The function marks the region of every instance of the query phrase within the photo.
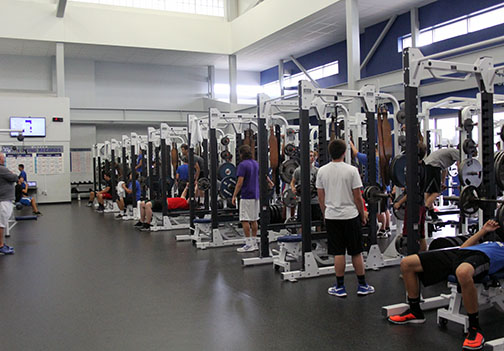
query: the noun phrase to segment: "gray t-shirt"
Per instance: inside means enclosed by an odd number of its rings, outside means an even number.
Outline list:
[[[310,169],[310,178],[311,182],[315,187],[316,177],[317,179],[318,168],[314,166],[313,165]],[[295,181],[295,185],[298,187],[301,176],[301,168],[297,167],[294,172],[293,174],[293,178]],[[317,196],[313,198],[312,197],[311,204],[318,204],[318,196]]]
[[[425,164],[430,166],[442,168],[443,170],[449,168],[453,164],[458,161],[460,161],[460,153],[458,149],[450,148],[445,148],[432,152],[425,160]]]
[[[17,180],[17,175],[13,173],[4,166],[0,164],[0,201],[11,201],[15,200],[15,184],[14,184]]]

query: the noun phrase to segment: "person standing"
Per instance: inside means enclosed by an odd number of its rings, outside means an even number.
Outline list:
[[[176,171],[176,179],[179,197],[181,195],[185,189],[189,179],[187,158],[184,155],[182,158],[182,162],[183,164],[179,166],[178,167]]]
[[[237,250],[239,253],[257,251],[258,247],[256,239],[257,235],[260,205],[259,202],[259,167],[258,162],[252,159],[252,151],[250,145],[241,145],[239,151],[241,161],[238,166],[237,171],[237,182],[232,199],[232,204],[236,206],[236,198],[241,189],[241,197],[239,205],[239,219],[242,224],[243,229],[246,239],[245,245]]]
[[[10,171],[5,165],[5,154],[0,153],[0,253],[5,255],[14,253],[14,248],[7,246],[4,242],[4,236],[5,228],[8,228],[9,223],[8,222],[13,210],[13,204],[12,202],[15,198],[15,184],[18,178],[15,174]]]
[[[328,253],[334,256],[334,264],[337,283],[328,289],[328,294],[339,297],[346,297],[347,293],[344,283],[344,276],[346,264],[345,253],[351,256],[354,269],[357,275],[358,283],[357,295],[367,295],[375,292],[374,288],[366,283],[364,261],[362,255],[363,248],[362,233],[362,226],[368,222],[361,193],[362,182],[357,168],[344,162],[346,146],[344,141],[337,139],[330,143],[328,149],[332,161],[320,168],[317,175],[316,185],[318,193],[320,207],[325,219],[328,237]]]
[[[24,164],[19,164],[18,167],[19,172],[20,172],[18,176],[19,177],[23,177],[24,181],[28,182],[27,177],[27,175],[25,171],[24,170]]]

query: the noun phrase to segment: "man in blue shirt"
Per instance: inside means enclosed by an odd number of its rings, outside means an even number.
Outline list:
[[[449,275],[456,275],[461,290],[463,303],[469,319],[469,332],[463,344],[463,350],[482,350],[485,341],[479,324],[477,291],[474,281],[478,282],[487,275],[504,270],[504,242],[486,242],[479,244],[480,240],[488,233],[499,229],[499,223],[489,219],[478,232],[464,242],[460,248],[445,249],[422,252],[418,254],[408,256],[401,261],[401,270],[408,298],[409,309],[400,315],[393,315],[388,318],[389,322],[396,324],[421,323],[425,322],[424,314],[420,307],[419,280],[426,286],[445,281]]]
[[[390,228],[390,213],[387,207],[387,201],[386,199],[380,203],[380,208],[381,212],[377,216],[378,221],[381,225],[381,226],[377,234],[377,238],[386,238],[391,235]],[[350,145],[353,159],[357,158],[358,162],[364,167],[367,167],[368,161],[367,154],[359,152],[351,140]],[[379,172],[379,161],[378,150],[376,147],[376,180],[378,184],[382,185],[381,178]],[[364,182],[367,182],[367,174],[365,180],[364,178]]]
[[[115,219],[120,219],[126,216],[126,208],[128,205],[132,205],[134,201],[138,202],[141,198],[141,188],[140,184],[138,180],[135,181],[135,195],[134,197],[133,190],[132,176],[130,172],[129,177],[129,182],[127,186],[123,181],[118,184],[118,190],[119,198],[117,201],[118,206],[120,210],[120,213],[116,215]]]
[[[27,183],[28,179],[27,181],[27,175],[25,171],[24,170],[24,164],[19,164],[18,167],[18,169],[20,172],[18,177],[22,177]]]
[[[142,149],[139,149],[139,152],[137,157],[135,169],[138,174],[142,174],[143,168],[143,153]]]
[[[176,171],[176,179],[179,197],[183,193],[184,189],[185,189],[189,179],[188,170],[189,172],[187,158],[184,156],[182,159],[183,164],[178,167]]]

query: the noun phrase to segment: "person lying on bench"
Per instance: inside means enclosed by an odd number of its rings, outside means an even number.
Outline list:
[[[104,210],[104,199],[112,199],[111,190],[112,189],[111,184],[111,178],[109,173],[104,173],[103,177],[105,182],[104,187],[101,191],[95,192],[94,191],[90,192],[90,197],[87,206],[91,207],[95,198],[96,197],[99,203],[99,206],[97,210],[99,212],[103,212]]]
[[[150,229],[152,220],[153,212],[162,212],[162,204],[161,200],[156,200],[152,201],[142,201],[140,204],[140,213],[141,219],[133,226],[147,230]],[[188,190],[188,184],[183,192],[181,197],[170,197],[166,198],[168,210],[189,210],[189,202],[187,198]]]
[[[133,182],[132,181],[132,176],[130,172],[129,177],[129,182],[127,186],[124,182],[121,182],[121,192],[124,196],[120,196],[117,202],[120,211],[121,212],[114,217],[120,219],[126,216],[126,207],[129,205],[133,205],[134,198],[133,193],[132,186]],[[140,201],[141,195],[141,188],[140,183],[137,179],[135,182],[135,190],[136,194],[135,199],[136,202]]]
[[[394,324],[421,323],[425,322],[424,314],[420,307],[419,280],[426,286],[432,285],[447,280],[449,275],[455,275],[460,286],[464,305],[469,319],[469,332],[463,344],[463,350],[482,350],[485,341],[478,321],[478,305],[477,290],[474,284],[489,274],[493,274],[504,269],[504,242],[492,242],[488,241],[481,244],[478,243],[485,235],[498,229],[499,225],[495,220],[488,220],[480,230],[466,241],[458,248],[428,251],[405,257],[401,263],[401,270],[408,298],[409,309],[399,315],[392,315],[387,320]]]
[[[33,197],[29,197],[28,194],[28,185],[24,178],[22,176],[18,176],[18,181],[15,187],[15,201],[16,203],[20,203],[25,206],[32,206],[32,208],[33,214],[38,215],[42,215],[39,211],[37,206],[36,201]]]

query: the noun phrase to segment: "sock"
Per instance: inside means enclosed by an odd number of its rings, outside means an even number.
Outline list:
[[[343,287],[344,285],[344,276],[338,277],[338,276],[336,277],[337,281],[337,287]]]
[[[358,283],[360,285],[368,285],[366,284],[365,275],[360,275],[362,276],[357,275]]]
[[[414,298],[412,298],[408,297],[408,303],[412,312],[417,316],[423,316],[423,313],[420,307],[420,297]]]
[[[478,312],[474,313],[468,313],[469,321],[469,327],[472,328],[478,329],[480,328],[479,323],[479,317]]]

